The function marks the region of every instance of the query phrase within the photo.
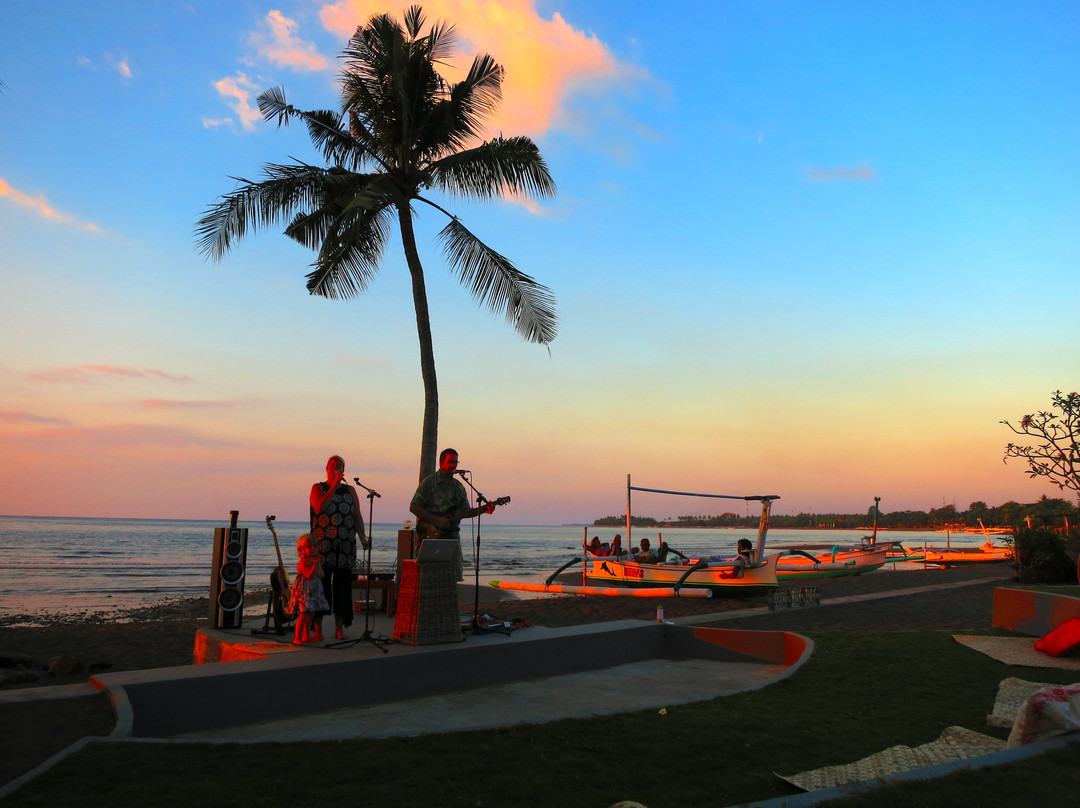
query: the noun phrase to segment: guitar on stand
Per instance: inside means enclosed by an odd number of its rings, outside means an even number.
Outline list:
[[[267,606],[266,616],[262,630],[253,630],[252,634],[268,634],[272,632],[269,626],[271,616],[274,622],[273,634],[285,635],[285,625],[293,620],[293,616],[289,605],[291,591],[289,577],[284,565],[274,524],[275,515],[267,515],[265,520],[268,528],[272,534],[278,565],[271,573],[270,578],[271,593]]]

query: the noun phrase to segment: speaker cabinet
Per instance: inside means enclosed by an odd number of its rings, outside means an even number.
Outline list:
[[[209,620],[211,625],[220,628],[239,628],[242,622],[248,536],[248,529],[236,527],[236,512],[232,512],[231,526],[224,528],[216,528],[214,534],[214,547],[209,595]]]

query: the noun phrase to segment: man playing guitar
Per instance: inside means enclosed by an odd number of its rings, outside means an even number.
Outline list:
[[[418,487],[410,504],[410,510],[419,520],[417,531],[422,538],[456,539],[460,542],[460,523],[462,519],[474,517],[482,513],[492,513],[496,503],[485,503],[475,508],[470,507],[467,493],[463,485],[453,477],[458,473],[458,452],[448,447],[440,453],[439,470],[425,478]],[[458,580],[464,579],[460,549],[457,555],[457,566]]]

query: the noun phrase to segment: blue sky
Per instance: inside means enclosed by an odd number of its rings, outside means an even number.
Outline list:
[[[622,510],[626,473],[642,485],[734,494],[779,493],[779,510],[864,511],[879,495],[886,510],[1033,499],[1058,491],[1000,460],[1010,433],[997,422],[1048,406],[1052,390],[1076,388],[1077,224],[1080,211],[1078,3],[634,3],[441,0],[424,8],[459,25],[463,56],[489,51],[508,69],[499,132],[532,135],[549,163],[560,194],[535,206],[446,202],[480,236],[555,292],[561,330],[550,351],[521,342],[506,324],[475,307],[446,271],[432,236],[445,222],[421,209],[418,232],[431,297],[442,403],[440,443],[456,445],[488,496],[514,495],[500,518],[519,523],[570,523]],[[385,520],[405,518],[418,458],[422,391],[410,292],[396,234],[372,290],[352,302],[310,298],[303,287],[311,255],[273,230],[246,239],[219,263],[208,263],[194,250],[193,223],[237,175],[255,180],[266,161],[316,160],[303,132],[250,119],[254,95],[276,84],[301,108],[335,107],[335,65],[349,31],[373,12],[400,14],[403,3],[17,3],[0,36],[0,290],[0,513],[217,518],[231,508],[302,517],[307,491],[332,452],[345,455],[349,473],[384,491]],[[46,482],[59,472],[83,481],[60,500]]]

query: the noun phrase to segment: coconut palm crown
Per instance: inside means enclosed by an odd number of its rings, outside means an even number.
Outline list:
[[[264,165],[262,182],[233,178],[241,185],[210,207],[196,225],[197,247],[206,256],[218,261],[250,230],[285,223],[284,235],[318,252],[307,279],[308,292],[330,298],[351,298],[366,290],[375,275],[396,217],[411,278],[420,349],[425,403],[419,476],[435,470],[438,420],[438,392],[424,273],[414,237],[412,202],[422,202],[445,214],[450,221],[438,235],[447,263],[478,304],[503,315],[526,341],[547,345],[557,336],[553,293],[477,238],[459,219],[424,195],[430,190],[482,200],[504,197],[541,198],[554,196],[556,187],[535,143],[526,136],[480,140],[484,122],[500,102],[503,70],[489,55],[476,56],[464,80],[448,84],[436,69],[452,55],[456,42],[453,26],[439,22],[422,35],[425,19],[419,5],[404,14],[404,27],[386,15],[375,16],[357,30],[342,53],[341,111],[301,111],[287,102],[282,87],[266,90],[257,99],[263,118],[283,126],[299,118],[327,165],[321,167],[300,162]]]

